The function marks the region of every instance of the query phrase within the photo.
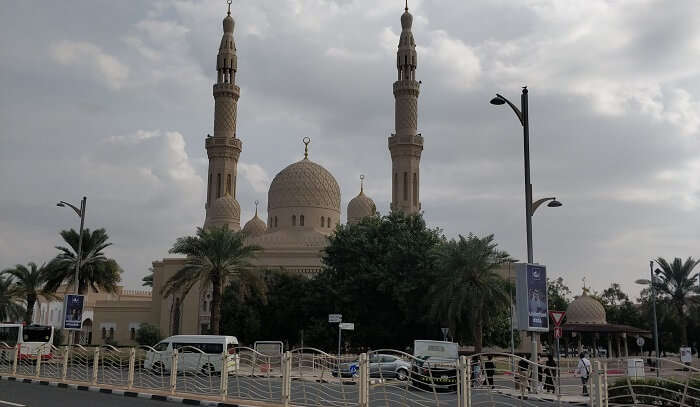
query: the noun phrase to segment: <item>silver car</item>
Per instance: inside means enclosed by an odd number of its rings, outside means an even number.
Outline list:
[[[369,358],[369,373],[370,377],[395,378],[402,381],[407,379],[411,368],[411,364],[397,356],[386,354],[371,354]],[[341,363],[340,368],[342,377],[353,377],[359,374],[359,361],[354,361],[349,363]],[[337,371],[333,371],[332,375],[337,377]]]

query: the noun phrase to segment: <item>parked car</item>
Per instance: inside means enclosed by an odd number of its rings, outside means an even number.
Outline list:
[[[402,381],[407,379],[411,368],[411,363],[395,355],[383,354],[369,354],[369,377],[395,378]],[[341,363],[340,368],[341,377],[352,377],[358,374],[359,361],[356,360],[352,362]],[[337,376],[338,371],[332,371],[333,376]]]
[[[229,371],[237,369],[239,360],[236,350],[238,343],[237,338],[232,336],[200,335],[177,335],[166,338],[147,351],[144,363],[144,368],[152,371],[157,374],[169,373],[171,369],[173,351],[178,349],[178,362],[177,367],[179,372],[189,371],[200,372],[204,374],[212,374],[216,372],[221,372],[224,352],[226,352]]]

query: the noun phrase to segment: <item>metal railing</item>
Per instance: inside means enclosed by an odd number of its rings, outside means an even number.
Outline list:
[[[89,385],[105,385],[113,388],[219,401],[264,403],[284,406],[323,407],[333,406],[470,407],[499,407],[503,406],[538,407],[545,405],[585,404],[594,407],[627,406],[700,407],[700,369],[667,359],[640,360],[633,358],[609,361],[594,360],[584,374],[568,366],[561,368],[551,360],[538,363],[510,354],[483,354],[451,360],[435,358],[418,358],[406,353],[389,349],[354,355],[335,356],[312,348],[295,349],[282,354],[266,355],[249,348],[238,348],[236,353],[207,353],[197,348],[186,346],[170,351],[158,351],[150,347],[118,348],[107,346],[85,348],[79,345],[58,348],[47,344],[32,354],[20,353],[21,347],[0,343],[0,374],[23,378],[38,378]]]

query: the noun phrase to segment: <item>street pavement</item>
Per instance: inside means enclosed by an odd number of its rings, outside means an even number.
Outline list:
[[[138,407],[163,407],[167,405],[183,405],[178,404],[160,401],[140,398],[136,398],[65,388],[61,388],[30,383],[0,381],[0,407],[101,407],[117,407],[121,406]]]

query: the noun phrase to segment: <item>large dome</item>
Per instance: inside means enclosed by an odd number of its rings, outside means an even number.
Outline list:
[[[332,174],[323,167],[307,159],[300,161],[290,165],[277,174],[270,185],[268,197],[268,210],[295,207],[307,207],[328,209],[339,212],[341,199],[339,186]]]
[[[600,324],[607,324],[605,309],[601,303],[592,297],[591,297],[584,291],[582,295],[577,298],[568,306],[566,314],[567,324],[583,324],[587,325]]]

